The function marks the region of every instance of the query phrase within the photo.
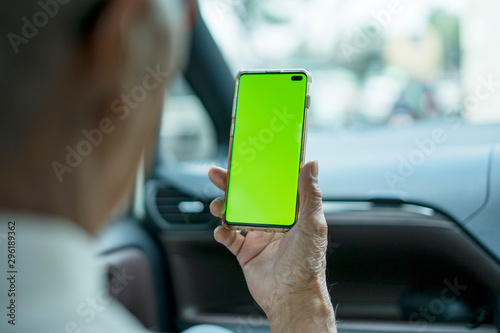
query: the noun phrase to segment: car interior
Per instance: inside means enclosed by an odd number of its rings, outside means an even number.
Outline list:
[[[458,127],[454,121],[447,122],[422,121],[412,126],[341,131],[331,135],[311,128],[307,142],[307,160],[319,159],[324,211],[328,224],[327,279],[339,332],[359,333],[380,332],[492,333],[500,330],[500,122],[480,124],[462,122]],[[159,147],[152,171],[138,181],[133,207],[127,217],[111,224],[99,237],[99,254],[109,273],[110,284],[123,271],[134,277],[115,297],[120,302],[149,329],[155,332],[179,332],[196,324],[216,324],[237,332],[270,332],[265,314],[249,294],[242,271],[235,257],[213,238],[213,231],[222,221],[210,214],[209,203],[224,194],[210,183],[206,173],[211,165],[227,167],[227,160],[235,75],[205,16],[202,3],[192,35],[189,59],[170,96],[175,99],[176,90],[187,90],[197,100],[177,98],[186,120],[168,124],[159,139]],[[201,131],[188,125],[207,122],[210,139],[206,139]],[[201,158],[183,158],[201,141]],[[195,103],[204,114],[186,111]],[[176,115],[165,115],[165,122],[174,122]],[[183,125],[187,130],[174,132],[174,127]],[[224,6],[232,5],[231,1],[218,1]],[[313,114],[315,95],[313,90],[311,109]],[[311,68],[314,86],[315,70]]]

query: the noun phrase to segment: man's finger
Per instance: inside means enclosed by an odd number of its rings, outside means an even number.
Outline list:
[[[226,191],[226,175],[227,171],[225,169],[215,166],[213,166],[209,169],[208,174],[209,178],[214,185],[220,189],[224,191]]]
[[[224,245],[237,257],[246,238],[238,232],[234,230],[228,230],[222,226],[218,226],[214,231],[214,237],[216,241]]]
[[[210,205],[210,210],[211,212],[214,216],[222,218],[222,217],[225,212],[225,202],[223,198],[218,198],[214,200],[213,200]]]
[[[300,202],[299,213],[300,218],[298,222],[313,222],[307,225],[318,227],[319,226],[326,226],[326,222],[324,216],[322,206],[322,197],[318,182],[318,161],[314,161],[306,164],[302,169],[299,176],[299,198]]]

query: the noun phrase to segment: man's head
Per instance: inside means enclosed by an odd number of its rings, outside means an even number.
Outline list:
[[[96,232],[117,205],[130,196],[140,159],[144,154],[148,159],[153,155],[164,96],[165,88],[174,76],[180,56],[182,32],[187,24],[184,20],[182,0],[3,0],[0,6],[0,154],[2,161],[0,168],[0,209],[18,210],[60,215],[70,218],[92,233]]]

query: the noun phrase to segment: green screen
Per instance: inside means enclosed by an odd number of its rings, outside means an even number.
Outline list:
[[[227,198],[226,223],[274,226],[292,226],[295,221],[298,178],[300,163],[307,83],[307,76],[302,73],[267,73],[263,74],[245,73],[240,76],[236,104]],[[301,76],[302,80],[292,80],[292,76]]]

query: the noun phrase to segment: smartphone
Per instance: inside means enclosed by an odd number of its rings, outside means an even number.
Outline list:
[[[286,232],[294,225],[298,216],[298,176],[304,162],[308,113],[310,101],[309,91],[312,80],[311,74],[305,69],[297,70],[274,70],[242,71],[237,74],[235,94],[233,105],[232,120],[228,162],[227,187],[225,196],[226,206],[223,223],[226,228],[244,230],[261,230],[279,232]]]

